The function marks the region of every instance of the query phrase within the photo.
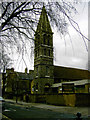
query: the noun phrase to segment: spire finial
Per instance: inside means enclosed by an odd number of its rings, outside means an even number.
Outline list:
[[[43,1],[43,7],[41,7],[45,9],[45,3]]]

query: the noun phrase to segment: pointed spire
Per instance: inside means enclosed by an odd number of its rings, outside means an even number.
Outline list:
[[[43,8],[44,6],[44,1],[43,3]]]
[[[52,33],[51,27],[49,21],[46,10],[44,4],[43,5],[42,10],[39,20],[39,24],[38,22],[36,33],[43,32],[47,32]]]

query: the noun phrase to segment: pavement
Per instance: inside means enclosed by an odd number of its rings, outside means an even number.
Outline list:
[[[88,116],[86,117],[90,118],[90,114],[89,110],[90,112],[90,107],[74,107],[64,106],[60,106],[50,105],[42,103],[27,103],[22,101],[18,101],[17,104],[15,100],[7,99],[4,100],[7,102],[8,102],[16,104],[22,106],[31,107],[31,106],[39,108],[41,108],[53,111],[62,113],[66,113],[75,114],[75,116],[77,112],[80,112],[82,116]]]

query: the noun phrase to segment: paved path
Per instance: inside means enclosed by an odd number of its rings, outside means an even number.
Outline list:
[[[45,104],[39,103],[28,103],[20,101],[18,101],[18,105],[23,105],[28,107],[32,106],[45,109],[51,110],[56,112],[65,113],[77,114],[75,113],[79,112],[83,115],[81,116],[86,116],[90,117],[90,113],[89,110],[90,112],[90,107],[74,107],[62,106],[58,106]],[[8,102],[16,103],[14,100],[6,99],[4,99]]]

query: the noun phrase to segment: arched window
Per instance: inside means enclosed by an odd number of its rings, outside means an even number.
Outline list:
[[[47,42],[48,47],[50,44],[50,40],[51,38],[49,34],[48,36],[47,39],[48,37]]]
[[[44,50],[44,55],[46,55],[46,47]]]
[[[48,56],[50,56],[50,48],[48,51]]]
[[[47,41],[47,44],[49,47],[50,43],[49,38]]]
[[[49,75],[49,68],[50,67],[46,66],[46,75]]]
[[[44,89],[44,90],[46,94],[49,93],[50,88],[50,84],[48,83],[46,83]]]
[[[46,34],[44,34],[43,37],[43,44],[46,44]]]

